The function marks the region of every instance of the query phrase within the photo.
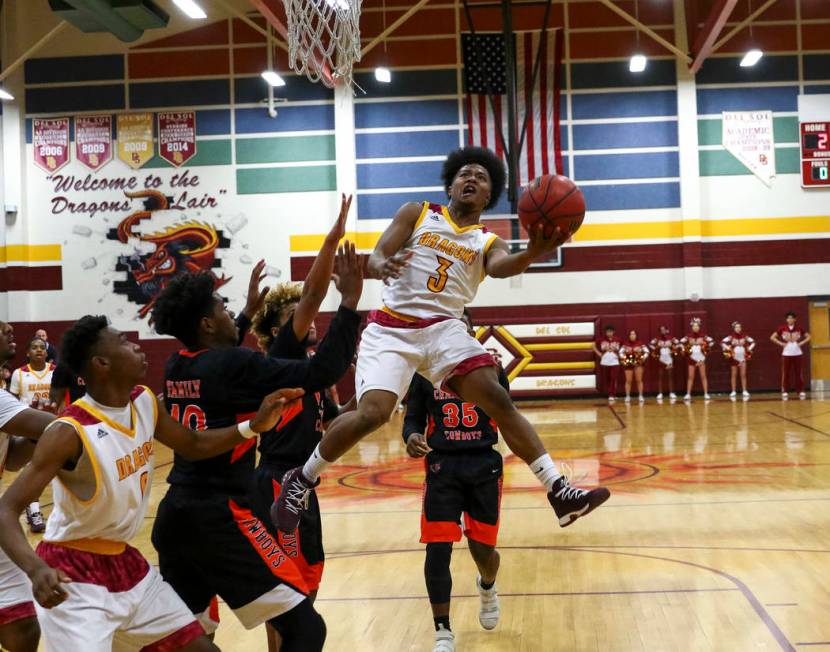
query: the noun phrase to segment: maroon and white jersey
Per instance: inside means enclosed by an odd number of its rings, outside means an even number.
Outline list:
[[[658,336],[652,339],[649,345],[651,349],[655,354],[658,359],[664,366],[669,367],[673,365],[673,358],[676,353],[679,346],[679,340],[670,334]]]
[[[750,357],[752,352],[756,345],[755,340],[745,333],[738,333],[735,332],[722,339],[721,344],[722,349],[736,362],[744,362]]]
[[[600,366],[618,366],[620,362],[619,356],[622,343],[618,337],[615,336],[609,339],[606,337],[596,341],[597,348],[601,353]]]
[[[695,362],[705,362],[706,356],[714,343],[714,339],[702,332],[695,333],[691,332],[681,339],[680,342],[689,358]]]
[[[789,356],[798,356],[802,355],[801,342],[805,339],[807,332],[797,325],[791,327],[785,324],[776,329],[777,336],[785,343],[781,356],[791,357]]]

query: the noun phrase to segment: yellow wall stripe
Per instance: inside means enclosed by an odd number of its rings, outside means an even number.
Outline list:
[[[761,236],[830,233],[830,216],[809,216],[804,217],[760,218],[676,221],[668,222],[630,222],[614,224],[585,224],[574,237],[574,241],[583,243],[590,242],[619,241],[646,239],[679,239],[685,236],[716,237]],[[317,253],[322,245],[325,235],[320,234],[290,236],[290,248],[292,253]],[[356,242],[357,248],[362,250],[373,249],[380,237],[381,232],[360,232],[347,234],[346,238]]]
[[[13,244],[0,247],[0,263],[17,262],[60,262],[62,259],[62,254],[61,245],[56,244],[42,245],[34,245]]]

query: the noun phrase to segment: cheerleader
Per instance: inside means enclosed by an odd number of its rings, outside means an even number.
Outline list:
[[[730,400],[736,400],[736,379],[739,370],[740,374],[743,400],[747,400],[751,397],[747,389],[746,371],[748,362],[756,345],[753,338],[742,332],[742,324],[736,321],[732,323],[733,332],[721,341],[724,356],[731,361],[731,387]]]
[[[621,346],[620,355],[622,365],[624,369],[625,381],[625,402],[630,404],[630,392],[633,379],[636,379],[639,396],[639,402],[644,404],[643,387],[643,381],[644,365],[648,358],[649,352],[648,347],[639,341],[636,330],[630,330],[627,341]]]
[[[708,382],[706,370],[706,357],[714,342],[712,338],[702,332],[701,319],[696,317],[690,321],[691,332],[681,339],[680,343],[687,358],[688,369],[687,382],[687,391],[683,401],[691,402],[691,392],[694,381],[696,369],[699,374],[704,393],[705,400],[712,399],[708,392]]]
[[[670,400],[674,401],[677,397],[673,390],[673,377],[674,369],[673,364],[674,356],[677,355],[679,347],[679,341],[671,335],[670,330],[667,326],[663,325],[659,327],[659,335],[651,340],[650,345],[653,357],[657,358],[659,363],[658,382],[658,394],[656,398],[658,402],[662,402],[663,398],[662,387],[664,374],[666,377]]]
[[[600,359],[600,367],[602,380],[607,390],[609,403],[615,402],[616,398],[616,387],[620,361],[619,353],[622,343],[619,338],[615,336],[615,329],[611,324],[605,327],[605,337],[596,341],[593,345],[594,352]]]

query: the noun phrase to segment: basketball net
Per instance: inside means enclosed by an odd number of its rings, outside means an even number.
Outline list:
[[[298,74],[304,74],[313,82],[321,82],[331,89],[342,79],[348,84],[352,85],[352,70],[354,63],[360,61],[361,55],[359,24],[361,0],[283,0],[287,17],[289,56],[289,65]]]

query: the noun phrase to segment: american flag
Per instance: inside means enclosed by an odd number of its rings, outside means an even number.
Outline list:
[[[559,107],[560,87],[561,39],[557,30],[547,30],[543,35],[541,31],[515,33],[512,44],[516,51],[517,114],[517,143],[522,141],[522,128],[527,117],[522,149],[519,155],[519,183],[524,184],[540,175],[557,173],[562,170]],[[466,97],[467,139],[470,144],[490,148],[501,156],[505,156],[501,139],[497,135],[497,125],[501,125],[502,133],[507,141],[508,130],[507,107],[507,80],[504,36],[499,33],[466,33],[461,36]],[[534,85],[533,81],[533,68],[541,39],[542,47],[539,71]],[[492,105],[487,95],[492,95]]]

